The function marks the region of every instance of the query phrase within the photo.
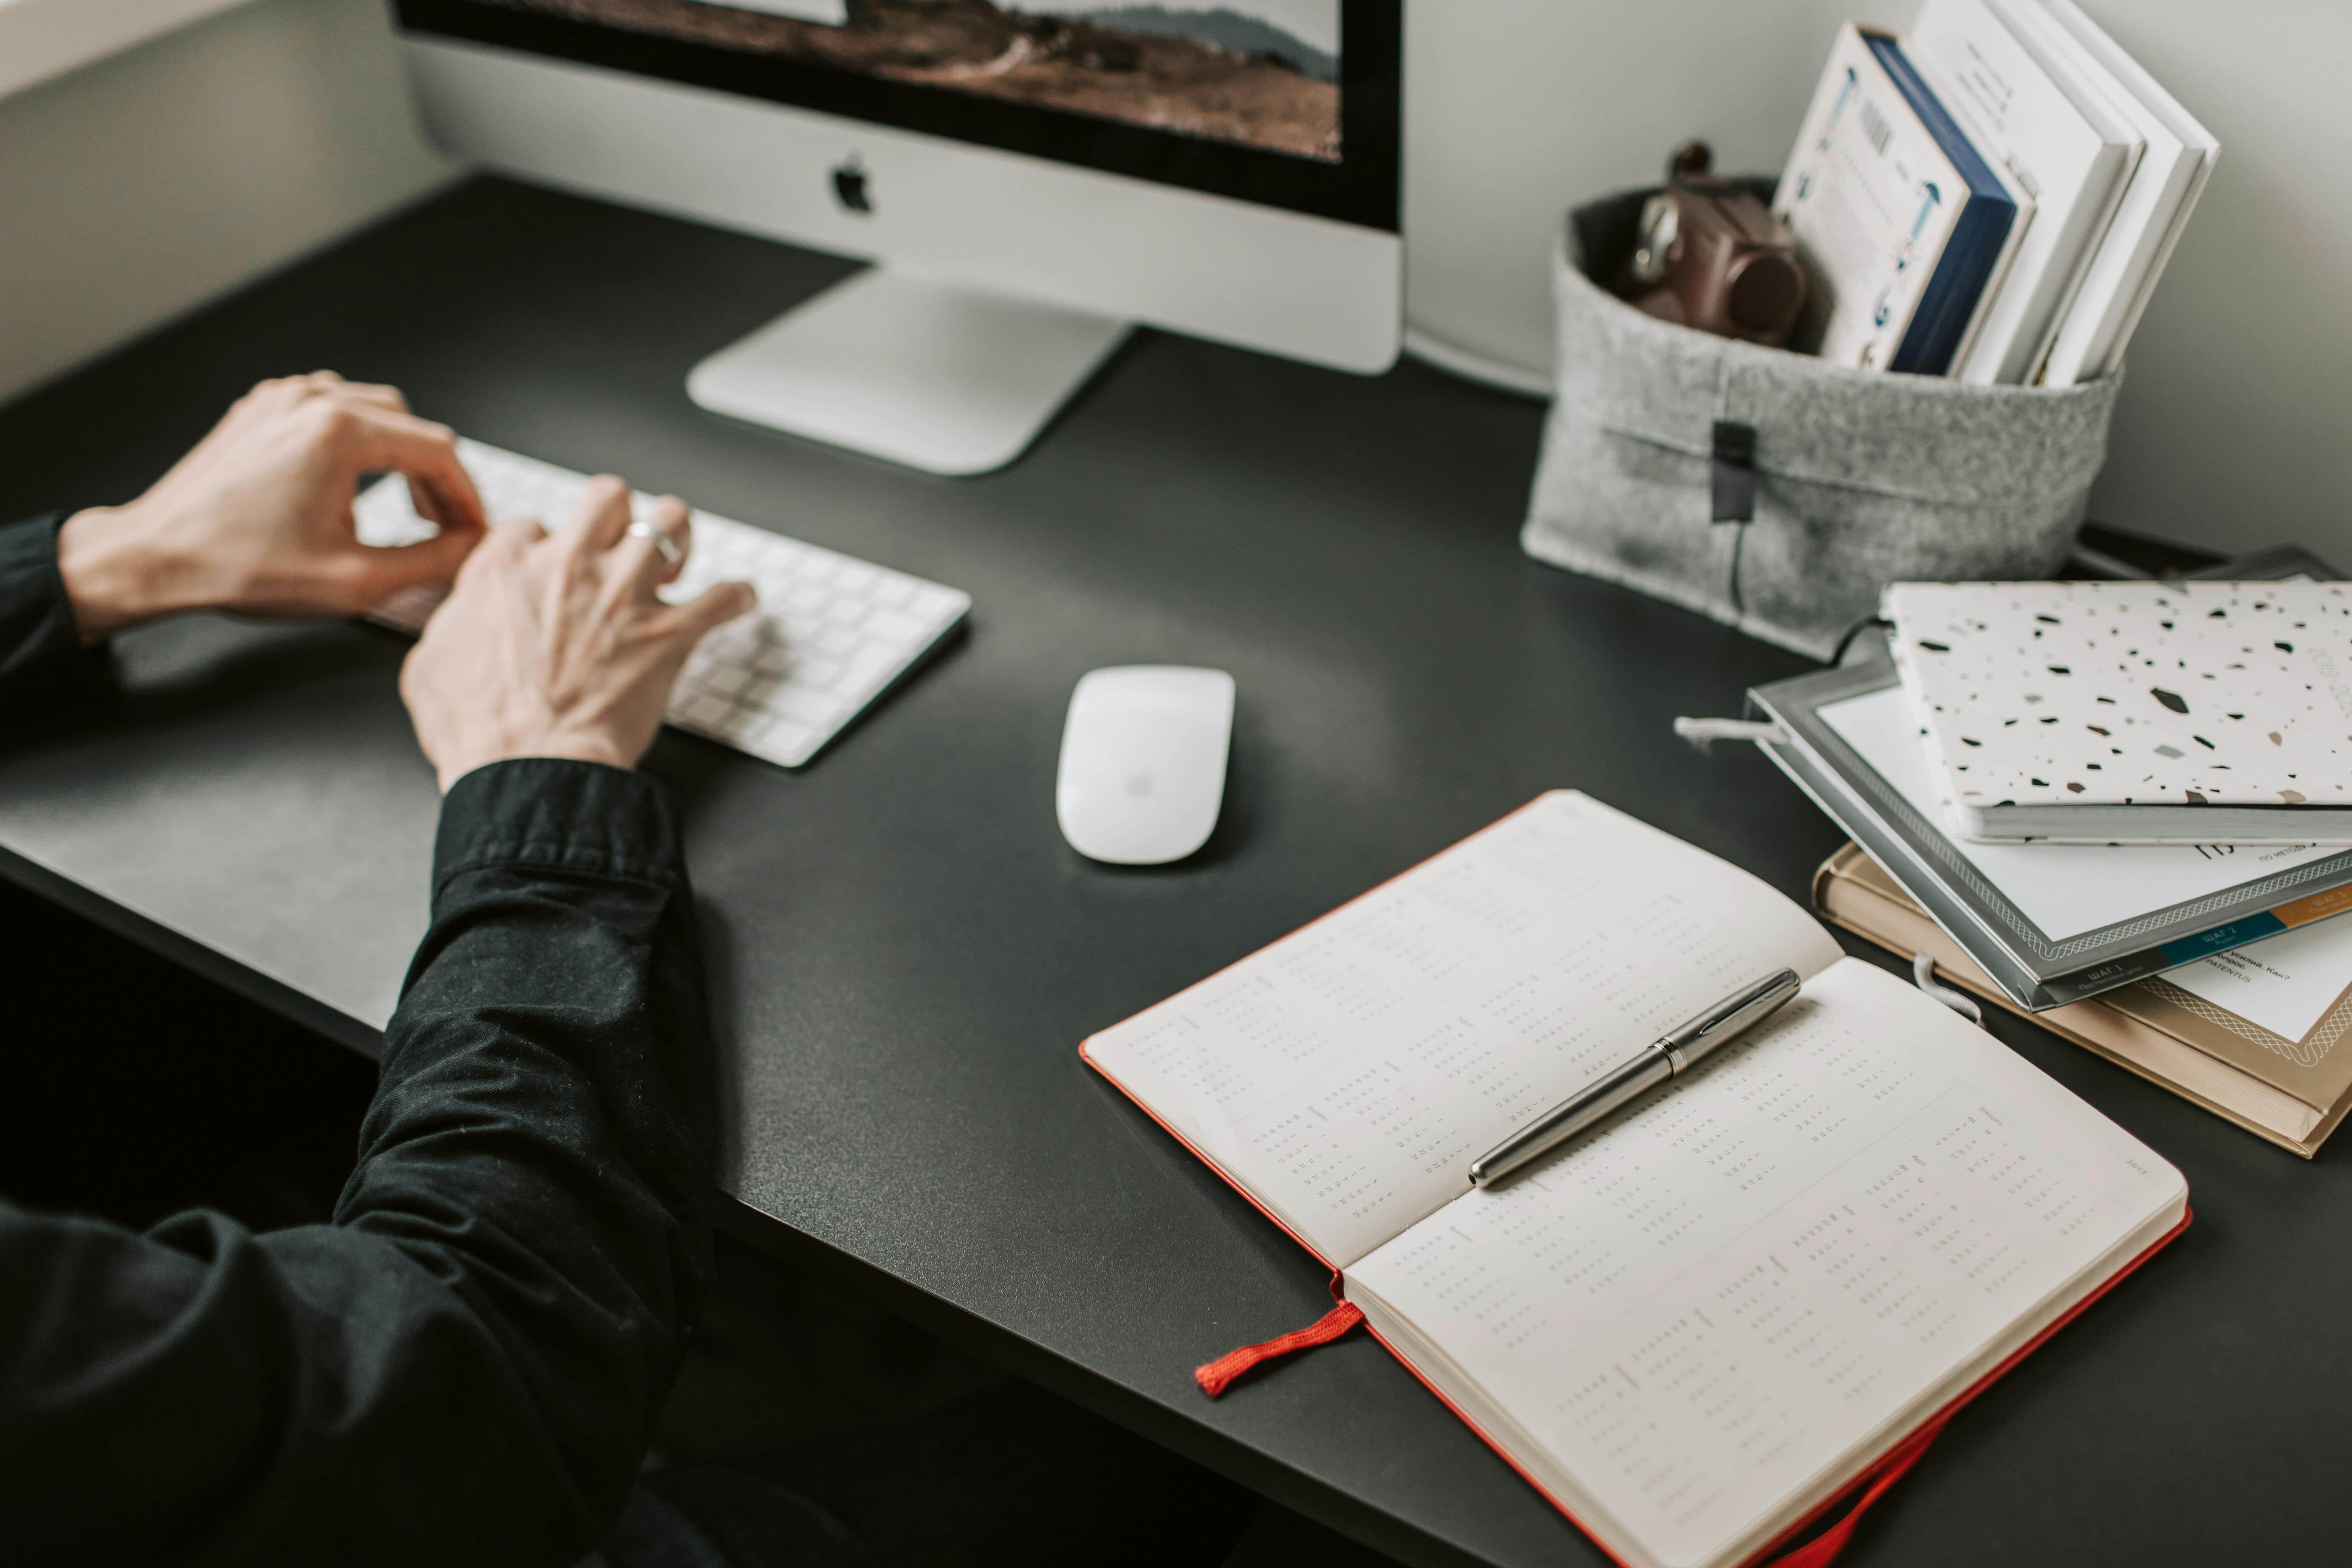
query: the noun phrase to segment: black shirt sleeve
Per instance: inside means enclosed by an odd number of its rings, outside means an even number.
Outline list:
[[[184,1214],[141,1236],[92,1221],[34,1216],[0,1205],[0,1541],[12,1565],[121,1563],[565,1565],[591,1546],[625,1500],[709,1276],[710,1051],[690,896],[672,805],[652,780],[589,763],[541,760],[502,763],[463,778],[445,801],[436,858],[432,922],[387,1035],[381,1085],[334,1224],[254,1236],[218,1214]]]
[[[64,695],[92,681],[103,666],[103,655],[84,649],[58,565],[57,538],[67,514],[57,513],[0,527],[0,718]]]

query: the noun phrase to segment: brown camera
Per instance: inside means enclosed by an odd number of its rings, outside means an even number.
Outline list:
[[[1668,165],[1668,184],[1643,208],[1635,248],[1617,285],[1618,295],[1653,316],[1706,331],[1775,347],[1783,346],[1805,302],[1809,284],[1788,229],[1753,192],[1738,182],[1711,175],[1711,152],[1705,142],[1691,142],[1676,152]]]

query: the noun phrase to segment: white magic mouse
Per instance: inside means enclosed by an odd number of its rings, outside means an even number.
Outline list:
[[[1059,828],[1072,847],[1095,860],[1144,866],[1181,859],[1202,847],[1215,826],[1222,804],[1235,696],[1234,679],[1222,670],[1174,666],[1131,666],[1096,669],[1079,679],[1070,703],[1061,749],[1055,800]]]

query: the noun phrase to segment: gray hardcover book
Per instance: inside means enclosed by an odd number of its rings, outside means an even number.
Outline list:
[[[2315,846],[2140,846],[1979,845],[1955,839],[1941,824],[1932,773],[1897,673],[1882,653],[1878,658],[1752,689],[1748,700],[1780,729],[1760,749],[1857,841],[2021,1006],[2041,1012],[2352,908],[2352,850]],[[2336,575],[2301,552],[2273,551],[2196,574],[2245,581]]]

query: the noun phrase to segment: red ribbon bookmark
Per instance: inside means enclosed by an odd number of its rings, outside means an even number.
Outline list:
[[[1261,1363],[1303,1350],[1325,1344],[1340,1338],[1363,1321],[1364,1314],[1359,1306],[1344,1300],[1314,1324],[1259,1343],[1239,1348],[1194,1369],[1193,1377],[1205,1394],[1213,1399],[1221,1395],[1237,1378]]]

